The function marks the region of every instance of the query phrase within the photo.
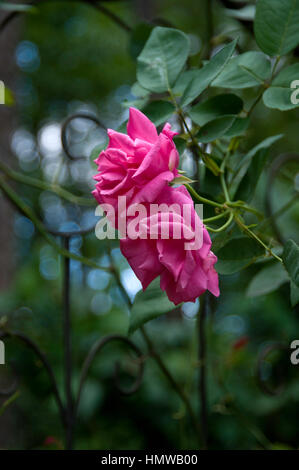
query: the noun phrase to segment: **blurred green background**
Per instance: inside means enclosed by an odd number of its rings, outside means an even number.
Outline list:
[[[196,64],[198,51],[205,48],[210,26],[208,4],[212,2],[213,36],[239,37],[240,51],[257,49],[251,30],[253,22],[236,18],[236,9],[256,2],[188,0],[166,0],[147,2],[137,0],[130,2],[101,2],[104,8],[116,15],[126,25],[116,23],[110,16],[85,2],[42,2],[34,10],[11,22],[0,37],[2,51],[7,45],[10,28],[15,30],[13,55],[9,57],[15,68],[9,84],[15,96],[16,104],[10,108],[17,122],[9,131],[10,163],[14,168],[31,176],[57,182],[87,197],[93,187],[94,165],[89,159],[71,162],[66,161],[60,142],[61,123],[69,115],[76,112],[94,113],[107,127],[118,128],[129,114],[123,103],[137,99],[130,90],[136,79],[136,58],[154,24],[172,25],[191,35],[195,53],[189,60]],[[209,448],[221,449],[298,448],[299,367],[290,365],[289,352],[274,354],[262,364],[262,380],[271,382],[274,387],[282,380],[285,387],[280,395],[270,397],[262,391],[257,382],[258,353],[268,344],[278,341],[287,345],[299,336],[298,310],[290,308],[288,284],[278,285],[274,293],[248,298],[247,288],[258,267],[253,266],[237,274],[220,277],[221,297],[211,302],[207,325],[208,410]],[[103,350],[92,368],[83,393],[76,429],[75,449],[91,449],[196,448],[196,438],[190,429],[183,406],[152,360],[148,358],[143,384],[137,393],[129,397],[121,396],[113,384],[114,362],[121,358],[124,383],[134,380],[134,367],[125,349],[113,344]],[[12,257],[11,261],[13,274],[0,293],[0,321],[31,336],[47,354],[58,378],[59,384],[63,388],[61,325],[62,321],[62,270],[59,256],[36,232],[31,222],[23,216],[13,212]],[[63,444],[63,432],[46,373],[33,354],[11,340],[6,340],[7,365],[1,367],[2,380],[7,380],[11,364],[18,378],[20,395],[0,418],[0,448],[60,448]],[[74,390],[78,385],[80,367],[89,348],[96,339],[108,333],[127,333],[128,311],[112,276],[71,260],[71,307],[73,324]],[[196,369],[197,363],[196,312],[199,305],[185,304],[183,311],[179,309],[150,323],[148,329],[164,359],[180,383],[191,394],[195,409],[199,408]],[[48,226],[55,230],[91,227],[95,220],[93,207],[80,210],[51,193],[19,184],[15,187],[23,199],[30,203]],[[284,137],[275,146],[270,161],[283,152],[297,151],[299,109],[286,113],[268,110],[261,102],[254,113],[246,144],[249,148],[268,136],[283,133]],[[95,146],[105,145],[105,134],[89,121],[76,119],[70,127],[70,147],[75,154],[89,156]],[[71,250],[107,264],[107,243],[98,241],[92,231],[88,236],[72,238]],[[117,241],[111,244],[113,257],[121,273],[122,281],[132,299],[141,286],[121,254]],[[299,202],[278,221],[286,237],[291,237],[298,242]],[[287,176],[276,183],[274,204],[277,209],[288,200],[291,184]],[[263,210],[267,175],[267,171],[260,182],[254,204]],[[145,348],[138,331],[133,337],[134,342]],[[250,100],[252,90],[238,91]],[[1,245],[1,260],[7,248]]]

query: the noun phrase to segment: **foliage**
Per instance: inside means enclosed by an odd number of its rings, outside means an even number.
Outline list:
[[[21,150],[14,146],[19,168],[13,172],[1,165],[1,188],[23,212],[15,218],[18,266],[14,286],[0,297],[1,316],[1,326],[28,332],[48,353],[61,387],[63,382],[60,343],[61,300],[60,296],[61,270],[59,256],[62,252],[55,239],[44,239],[43,226],[36,224],[35,213],[54,229],[64,227],[65,221],[83,229],[92,225],[94,208],[90,199],[79,211],[71,204],[87,198],[92,186],[89,162],[66,162],[58,143],[53,148],[45,136],[70,112],[94,112],[110,127],[124,129],[128,105],[138,107],[159,126],[169,119],[179,132],[176,142],[180,154],[181,168],[195,183],[188,186],[195,201],[204,203],[204,220],[210,232],[218,261],[216,268],[220,275],[221,295],[219,301],[210,300],[210,314],[207,319],[209,442],[210,448],[296,448],[298,385],[295,368],[287,361],[284,365],[285,390],[276,397],[265,396],[256,386],[255,371],[260,350],[274,340],[289,344],[298,328],[298,319],[291,311],[299,302],[298,265],[298,164],[288,164],[278,173],[272,186],[274,214],[267,212],[268,172],[273,170],[273,161],[280,153],[296,152],[298,107],[291,99],[293,81],[299,79],[297,58],[299,2],[259,0],[255,9],[249,1],[246,10],[224,8],[225,2],[214,2],[212,30],[205,30],[205,16],[191,13],[206,2],[160,2],[158,13],[173,25],[168,27],[140,22],[131,6],[109,5],[109,9],[134,27],[128,32],[85,5],[42,5],[26,16],[25,46],[39,49],[35,59],[21,67],[19,87],[15,94],[21,108]],[[193,404],[197,403],[196,371],[197,361],[195,320],[199,306],[187,304],[175,309],[155,285],[135,296],[139,286],[121,255],[115,242],[100,242],[92,235],[74,238],[71,247],[72,302],[75,387],[84,355],[97,337],[110,333],[130,334],[139,346],[144,347],[139,328],[146,323],[159,351]],[[111,384],[111,365],[124,351],[110,346],[93,367],[80,405],[77,448],[144,448],[155,447],[196,448],[197,442],[188,425],[187,411],[153,363],[149,363],[142,388],[131,398],[120,398]],[[63,434],[46,375],[30,353],[9,342],[7,357],[12,354],[18,370],[24,381],[17,403],[27,420],[24,435],[13,443],[15,447],[40,447],[49,433],[60,441]],[[76,153],[91,154],[91,160],[106,144],[102,132],[79,121],[70,130],[70,141]],[[276,383],[276,369],[281,363],[279,356],[262,361],[262,381]],[[110,271],[111,259],[129,296],[135,299],[130,313],[119,291],[119,284]],[[4,190],[11,180],[19,181],[16,191],[21,199]],[[134,375],[131,362],[126,355],[122,365],[129,375]],[[273,217],[283,238],[279,239],[273,225]],[[197,38],[200,48],[194,52],[192,45]]]

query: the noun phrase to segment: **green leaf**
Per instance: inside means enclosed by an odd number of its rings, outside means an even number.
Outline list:
[[[292,281],[298,289],[299,287],[299,248],[297,244],[292,240],[288,240],[285,245],[282,257],[283,259],[284,264],[290,276]]]
[[[173,92],[175,96],[180,97],[182,96],[186,89],[190,84],[192,82],[193,78],[196,78],[199,71],[199,69],[193,69],[189,70],[183,71],[177,80],[173,88]]]
[[[235,116],[224,116],[209,122],[200,129],[197,136],[200,142],[205,143],[211,142],[222,136],[230,129],[233,124],[235,120]]]
[[[299,303],[299,289],[295,284],[295,283],[291,281],[290,286],[290,294],[291,306],[294,307]]]
[[[174,309],[175,307],[173,303],[169,301],[165,293],[160,288],[159,280],[157,279],[144,291],[137,293],[130,315],[129,334],[131,334],[140,327],[147,322],[164,314]]]
[[[232,138],[243,134],[248,128],[250,123],[250,118],[248,117],[246,118],[236,118],[231,127],[225,132],[225,136]]]
[[[165,101],[159,101],[161,100],[157,101],[154,101],[148,104],[144,107],[142,108],[142,112],[157,126],[158,126],[163,123],[174,113],[175,109],[173,105],[169,102]]]
[[[254,157],[258,158],[259,156],[264,158],[266,156],[260,150],[267,149],[282,137],[284,135],[281,134],[273,136],[267,138],[252,149],[244,156],[239,165],[230,185],[230,192],[233,198],[241,182],[248,170],[251,164]]]
[[[204,153],[202,156],[203,161],[206,167],[216,176],[218,176],[221,172],[220,168],[219,167],[212,157],[211,158],[210,154]]]
[[[241,200],[245,201],[250,202],[254,195],[256,187],[259,181],[262,172],[266,164],[268,157],[268,149],[260,149],[252,160],[252,161],[247,171],[242,180],[242,184],[240,184],[236,193],[234,197],[237,200]]]
[[[289,281],[289,277],[287,272],[281,263],[275,263],[265,267],[258,272],[252,279],[247,289],[246,295],[249,297],[255,297],[267,294],[276,290],[283,284]]]
[[[209,99],[196,105],[190,110],[189,114],[193,121],[197,124],[202,126],[218,117],[238,114],[243,108],[243,103],[242,99],[237,96],[233,94],[223,94],[216,96]]]
[[[145,98],[149,96],[150,95],[149,91],[144,88],[137,82],[135,82],[132,87],[131,90],[132,94],[138,98]]]
[[[290,66],[282,70],[278,75],[273,81],[271,86],[264,92],[263,96],[263,100],[265,105],[270,108],[278,109],[282,111],[293,109],[299,106],[299,94],[298,90],[299,84],[299,63]]]
[[[182,155],[186,148],[186,140],[181,138],[182,137],[175,136],[173,140],[177,149],[179,154]]]
[[[195,182],[195,180],[193,180],[188,177],[184,175],[179,175],[170,182],[170,186],[179,185],[191,184]]]
[[[232,274],[241,270],[253,263],[256,259],[264,254],[265,249],[254,240],[250,238],[246,237],[238,237],[229,240],[217,253],[218,261],[215,267],[217,272],[221,274]]]
[[[247,88],[259,85],[271,76],[271,63],[267,57],[261,52],[251,51],[239,55],[239,56],[232,58],[224,68],[223,70],[213,82],[211,86],[226,88],[240,89]]]
[[[190,44],[187,36],[182,32],[173,28],[156,27],[152,31],[148,40],[137,60],[137,78],[139,83],[145,88],[153,92],[160,93],[168,90],[175,82],[183,68],[188,57]]]
[[[218,75],[223,69],[226,64],[231,57],[234,51],[236,46],[237,40],[235,40],[230,43],[222,48],[217,54],[215,54],[209,62],[199,70],[193,71],[192,70],[188,77],[190,79],[185,81],[185,88],[181,100],[181,106],[186,106],[201,94],[210,84]]]
[[[299,44],[299,30],[298,26],[299,22],[299,0],[259,0],[257,3],[255,20],[254,23],[254,32],[257,43],[263,52],[271,56],[280,55],[285,55],[293,49]]]

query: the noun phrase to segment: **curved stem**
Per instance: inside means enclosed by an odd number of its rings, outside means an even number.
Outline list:
[[[59,254],[68,258],[73,259],[82,263],[90,267],[103,270],[111,273],[111,268],[104,267],[86,257],[78,255],[69,251],[57,244],[52,236],[48,234],[48,233],[42,222],[37,217],[32,209],[24,202],[10,186],[5,183],[4,178],[0,177],[0,189],[4,192],[7,197],[14,205],[20,212],[30,219],[40,233],[45,239]]]
[[[56,194],[60,197],[70,202],[78,205],[95,207],[96,203],[94,199],[77,196],[68,191],[56,184],[50,184],[44,181],[34,178],[28,176],[13,170],[1,162],[0,163],[0,168],[6,176],[15,181],[38,189],[50,191]]]
[[[224,206],[223,204],[215,202],[201,196],[188,184],[185,185],[191,195],[192,196],[198,201],[206,204],[211,205],[215,207],[223,208]]]
[[[231,211],[228,219],[225,224],[218,228],[219,229],[214,229],[210,227],[205,226],[207,230],[212,232],[214,233],[218,233],[223,231],[230,225],[233,220],[234,216],[234,213]]]
[[[248,235],[256,240],[259,244],[263,246],[268,253],[282,263],[283,263],[282,258],[281,258],[274,253],[273,252],[256,234],[245,225],[239,217],[235,215],[235,219],[238,224]]]
[[[253,213],[254,214],[260,219],[264,217],[262,213],[256,209],[248,205],[241,201],[236,201],[232,202],[226,203],[228,207],[235,208],[239,208],[244,210],[247,212]]]
[[[203,219],[203,223],[210,222],[221,219],[222,218],[226,216],[229,212],[229,210],[227,210],[215,216],[210,217],[205,219]]]

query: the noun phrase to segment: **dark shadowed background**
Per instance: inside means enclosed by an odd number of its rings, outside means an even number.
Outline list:
[[[239,37],[240,52],[256,49],[250,17],[239,20],[237,9],[253,2],[193,0],[99,2],[98,10],[90,2],[38,1],[36,7],[12,20],[0,33],[0,78],[12,92],[14,101],[10,107],[0,106],[0,160],[24,174],[62,185],[88,198],[94,184],[92,178],[96,168],[92,161],[105,143],[105,133],[93,123],[82,119],[73,120],[68,135],[70,148],[75,155],[87,156],[85,160],[68,161],[62,149],[60,133],[63,120],[73,113],[92,113],[107,126],[116,129],[127,119],[128,110],[124,103],[138,99],[130,89],[136,80],[136,58],[155,24],[175,27],[190,35],[195,53],[188,59],[195,64],[200,52],[207,57],[207,38],[225,35],[229,38]],[[249,283],[258,268],[253,266],[236,274],[220,277],[221,297],[211,300],[207,325],[208,408],[209,448],[221,449],[298,448],[299,366],[290,366],[289,353],[276,352],[261,365],[261,379],[275,388],[283,382],[283,392],[274,396],[267,395],[258,384],[257,371],[259,352],[268,344],[279,342],[287,345],[299,336],[298,310],[292,309],[289,300],[289,285],[279,280],[273,292],[252,296]],[[113,382],[114,362],[121,359],[124,385],[134,380],[135,367],[124,348],[111,344],[104,349],[92,368],[82,396],[76,430],[75,449],[196,448],[196,439],[187,424],[183,406],[154,363],[148,359],[143,384],[136,394],[126,397],[119,394]],[[0,323],[24,332],[34,339],[47,354],[62,388],[61,286],[62,274],[60,257],[36,231],[30,220],[15,211],[0,197]],[[10,382],[11,366],[18,379],[19,395],[0,417],[0,447],[9,449],[58,448],[63,446],[63,431],[47,377],[39,360],[29,351],[12,340],[5,341],[7,366],[0,366],[1,380]],[[71,308],[73,324],[74,388],[78,386],[79,371],[88,349],[97,338],[109,333],[127,334],[128,310],[111,275],[71,260]],[[178,309],[151,322],[148,329],[169,367],[198,407],[197,383],[192,372],[198,366],[195,320],[198,305],[186,304],[183,310]],[[65,230],[90,227],[96,221],[93,205],[81,209],[51,193],[15,182],[13,186],[52,230]],[[254,145],[267,136],[283,133],[283,137],[275,146],[269,162],[281,153],[297,151],[299,109],[285,113],[268,109],[260,103],[255,109],[247,146]],[[107,265],[107,243],[98,241],[93,232],[86,236],[73,237],[70,249]],[[121,272],[121,281],[133,299],[141,285],[122,256],[116,241],[109,243],[114,261]],[[278,221],[286,237],[298,241],[299,206],[297,201]],[[294,169],[290,168],[275,184],[273,205],[277,209],[288,201]],[[259,209],[264,207],[267,176],[266,170],[259,184],[254,203]],[[253,90],[237,90],[248,99]],[[133,337],[136,343],[144,347],[138,332]],[[2,10],[0,20],[10,12]]]

